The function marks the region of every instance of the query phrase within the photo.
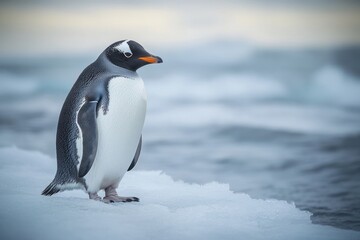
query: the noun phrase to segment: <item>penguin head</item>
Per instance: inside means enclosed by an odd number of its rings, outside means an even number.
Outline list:
[[[149,53],[138,43],[134,41],[130,40],[121,40],[123,41],[116,42],[109,46],[105,51],[107,58],[114,64],[118,66],[129,70],[134,71],[145,65],[155,63],[162,63],[162,59]]]

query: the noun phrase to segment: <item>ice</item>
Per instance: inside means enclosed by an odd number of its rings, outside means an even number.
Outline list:
[[[52,178],[55,170],[55,160],[39,152],[21,150],[15,147],[0,148],[0,188],[1,192],[0,231],[0,239],[111,239],[262,239],[360,239],[360,232],[337,229],[329,226],[313,225],[310,220],[310,213],[298,210],[294,204],[283,201],[253,199],[248,195],[240,193],[235,193],[229,190],[229,185],[214,182],[203,185],[191,184],[180,181],[175,181],[169,176],[159,171],[133,171],[128,173],[123,180],[118,190],[123,196],[136,196],[140,198],[140,203],[106,204],[89,200],[83,191],[68,191],[49,197],[39,195]]]

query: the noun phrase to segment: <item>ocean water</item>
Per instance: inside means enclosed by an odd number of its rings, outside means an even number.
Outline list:
[[[150,51],[164,58],[164,64],[145,67],[138,72],[144,79],[148,94],[148,109],[143,134],[143,149],[136,170],[160,170],[173,177],[189,183],[205,183],[211,181],[229,183],[231,190],[249,194],[252,198],[266,199],[271,198],[293,202],[299,209],[311,212],[313,223],[360,231],[360,48],[354,47],[335,49],[301,49],[295,50],[258,48],[240,43],[230,42],[224,43],[215,42],[202,45],[175,49],[158,48]],[[51,156],[55,156],[55,132],[58,115],[65,97],[81,71],[96,58],[99,53],[45,57],[0,59],[0,146],[16,145],[21,148],[39,150]]]

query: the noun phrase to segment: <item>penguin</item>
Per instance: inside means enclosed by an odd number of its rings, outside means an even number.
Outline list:
[[[125,173],[133,169],[139,159],[142,143],[142,130],[145,118],[147,102],[147,97],[143,81],[137,73],[139,68],[148,64],[162,63],[162,59],[149,53],[138,43],[132,40],[122,40],[112,44],[104,50],[96,60],[83,70],[67,96],[60,113],[57,129],[56,142],[57,170],[53,181],[43,190],[42,195],[51,195],[65,190],[78,189],[84,189],[88,194],[90,199],[102,201],[106,203],[115,202],[126,202],[139,201],[138,197],[120,197],[116,190]],[[101,190],[105,190],[105,195],[102,199],[97,193]]]

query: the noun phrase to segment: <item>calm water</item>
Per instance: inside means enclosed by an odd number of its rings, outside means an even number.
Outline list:
[[[294,51],[259,49],[234,43],[220,44],[212,44],[173,51],[165,49],[152,50],[164,59],[164,65],[149,66],[139,71],[145,82],[148,93],[148,112],[143,135],[144,143],[141,159],[136,169],[160,169],[174,177],[189,182],[203,183],[213,181],[229,183],[233,191],[249,193],[253,198],[273,198],[296,202],[297,207],[313,213],[312,222],[360,231],[360,66],[360,48],[329,50],[310,49]],[[96,58],[98,53],[91,56],[67,56],[47,58],[1,60],[0,67],[0,133],[0,146],[17,145],[23,148],[39,150],[51,155],[55,155],[55,127],[62,103],[74,81],[83,68]],[[209,58],[209,48],[213,49]]]

